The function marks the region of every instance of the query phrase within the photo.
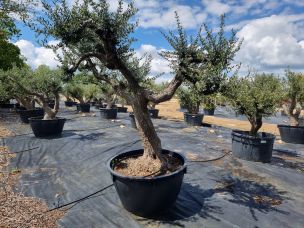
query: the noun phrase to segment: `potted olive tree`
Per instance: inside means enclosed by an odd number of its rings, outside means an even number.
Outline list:
[[[272,152],[275,136],[275,135],[263,132],[258,132],[262,125],[262,121],[263,117],[267,117],[274,115],[282,97],[282,85],[280,80],[272,74],[260,74],[250,75],[243,77],[237,77],[235,76],[230,79],[225,92],[226,97],[230,100],[231,104],[237,113],[245,115],[252,126],[249,131],[242,131],[236,130],[232,131],[232,151],[235,156],[247,160],[265,162],[271,162]]]
[[[183,98],[188,100],[180,103],[189,105],[192,113],[184,113],[185,120],[191,120],[191,123],[195,123],[195,125],[201,125],[202,114],[198,114],[200,104],[203,103],[205,113],[214,115],[215,106],[215,102],[213,102],[213,97],[222,92],[225,87],[227,79],[227,75],[233,71],[237,71],[239,67],[239,64],[233,64],[233,60],[236,54],[240,49],[242,41],[239,41],[234,30],[231,31],[228,37],[225,33],[225,16],[221,16],[219,31],[215,33],[209,28],[207,24],[204,24],[204,32],[205,36],[200,35],[199,39],[200,47],[206,55],[206,63],[202,67],[198,67],[196,77],[188,83],[188,91],[181,91]],[[192,122],[193,117],[196,121]],[[189,107],[188,110],[190,112]]]
[[[202,102],[204,113],[206,115],[213,116],[216,108],[216,96],[217,95],[214,94],[210,95],[203,97]]]
[[[200,113],[199,114],[199,110],[202,99],[202,97],[199,92],[196,88],[195,86],[190,87],[188,86],[184,86],[179,88],[177,94],[181,104],[183,104],[184,108],[187,109],[187,112],[184,112],[184,120],[188,125],[195,126],[201,126],[204,114]]]
[[[117,100],[117,96],[116,92],[111,85],[108,84],[104,82],[99,82],[98,84],[100,88],[103,99],[107,102],[100,108],[99,107],[101,119],[102,118],[105,119],[116,119],[117,117],[118,109],[115,104]]]
[[[36,117],[30,117],[29,120],[32,129],[36,137],[44,137],[61,135],[65,121],[65,119],[56,117],[59,110],[59,105],[60,99],[59,94],[61,91],[62,75],[63,75],[62,71],[58,69],[52,71],[48,66],[41,65],[34,71],[27,69],[7,71],[6,74],[7,82],[14,85],[18,89],[20,93],[29,95],[34,97],[38,104],[42,107],[44,112],[41,113],[42,116]],[[48,102],[51,94],[55,99],[55,104],[54,108],[51,108]],[[24,82],[27,81],[28,83]]]
[[[290,120],[290,125],[278,125],[281,137],[282,140],[288,143],[293,143],[304,144],[304,124],[300,124],[301,111],[304,110],[304,73],[297,73],[287,70],[286,73],[286,77],[283,84],[284,88],[285,95],[283,103],[283,110],[288,116]]]
[[[17,108],[17,112],[20,116],[21,121],[24,123],[29,123],[29,118],[34,117],[43,116],[44,112],[42,108],[35,108],[35,96],[31,94],[25,92],[24,90],[20,89],[20,84],[24,87],[28,88],[32,85],[29,79],[28,81],[29,75],[33,74],[30,68],[25,66],[21,68],[14,67],[11,69],[6,71],[0,70],[0,78],[1,84],[4,90],[7,97],[13,98],[17,100],[20,105],[21,106]],[[14,80],[16,80],[17,84]]]
[[[65,56],[69,61],[64,62],[66,70],[72,77],[79,67],[89,69],[99,81],[103,81],[110,85],[119,95],[124,97],[132,106],[137,122],[138,131],[143,143],[143,149],[125,152],[116,156],[109,161],[108,166],[114,182],[116,189],[125,208],[133,213],[143,216],[150,216],[170,207],[175,201],[179,192],[186,169],[185,159],[180,154],[163,149],[160,139],[156,132],[147,107],[149,102],[160,103],[171,99],[177,89],[184,80],[191,80],[196,73],[197,65],[203,67],[205,60],[204,53],[199,46],[196,38],[190,39],[185,33],[178,20],[178,27],[177,32],[172,32],[165,36],[174,50],[165,52],[161,54],[170,61],[174,74],[172,81],[160,93],[156,93],[143,85],[150,68],[150,59],[137,58],[131,46],[134,40],[130,35],[136,29],[136,24],[132,22],[137,11],[132,1],[124,8],[123,1],[119,0],[118,9],[114,12],[110,11],[107,1],[100,1],[88,0],[83,3],[80,2],[70,7],[64,0],[57,3],[44,4],[43,17],[39,18],[36,25],[37,31],[61,41],[54,49],[61,47]],[[108,72],[116,72],[118,77],[113,77]]]

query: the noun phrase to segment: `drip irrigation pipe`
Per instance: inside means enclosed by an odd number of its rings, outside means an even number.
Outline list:
[[[210,162],[219,160],[232,153],[230,152],[232,151],[226,151],[225,153],[223,149],[223,153],[224,152],[221,156],[218,157],[204,160],[187,160],[190,162]]]
[[[97,194],[102,192],[111,187],[115,185],[113,184],[111,184],[99,190],[84,197],[68,203],[66,204],[61,205],[46,211],[46,213],[56,210],[72,205],[83,201],[88,199]],[[143,177],[145,178],[151,176],[161,171],[162,170],[159,170],[155,172],[146,176]]]
[[[3,154],[17,154],[26,152],[31,151],[35,149],[38,149],[40,147],[38,146],[36,147],[35,147],[28,149],[14,152],[7,152]]]

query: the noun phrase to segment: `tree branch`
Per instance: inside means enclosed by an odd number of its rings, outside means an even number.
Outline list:
[[[100,60],[101,60],[105,57],[101,54],[96,52],[89,52],[84,54],[83,54],[69,70],[68,68],[68,72],[70,73],[74,73],[77,70],[79,66],[83,61],[87,60],[92,57],[95,57],[99,59]]]
[[[163,92],[157,94],[153,94],[151,91],[145,90],[144,92],[144,96],[150,101],[157,104],[162,102],[170,100],[173,96],[178,88],[182,83],[182,78],[177,74],[168,85],[167,88],[165,88]]]

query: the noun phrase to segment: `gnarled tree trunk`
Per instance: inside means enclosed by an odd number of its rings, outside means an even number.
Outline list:
[[[107,103],[107,107],[105,108],[110,109],[114,106],[114,105],[117,99],[117,95],[114,95],[114,98],[112,93],[111,95],[107,95],[106,98]]]
[[[28,110],[34,109],[35,107],[35,100],[33,99],[28,98],[24,98],[16,97],[16,99],[18,102],[19,103]]]
[[[285,104],[282,106],[290,121],[290,125],[293,126],[299,126],[299,119],[301,112],[301,108],[299,107],[297,107],[297,103],[296,98],[292,98],[290,103],[289,105]]]
[[[147,105],[148,104],[148,100],[147,100],[143,97],[139,95],[137,95],[133,100],[133,109],[139,133],[143,143],[144,152],[143,156],[147,159],[158,159],[161,161],[163,168],[165,168],[167,164],[167,163],[163,156],[162,155],[162,149],[161,142],[156,132],[151,119],[150,116]]]
[[[248,119],[251,125],[251,128],[249,134],[253,136],[257,135],[257,134],[259,130],[262,126],[262,117],[248,117]]]
[[[55,119],[56,116],[59,110],[59,107],[60,97],[58,93],[56,94],[55,95],[55,104],[54,109],[50,108],[48,103],[47,100],[41,97],[38,99],[41,101],[42,105],[43,108],[45,113],[43,119],[44,120],[50,120]]]

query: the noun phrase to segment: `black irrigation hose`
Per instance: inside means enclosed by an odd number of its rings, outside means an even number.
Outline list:
[[[97,194],[102,192],[107,189],[113,186],[115,184],[110,184],[112,185],[109,185],[95,192],[84,197],[71,202],[57,207],[50,209],[45,212],[46,213],[56,210],[60,209],[67,206],[77,203],[78,203],[87,199]]]
[[[17,154],[27,152],[32,150],[37,149],[40,147],[38,146],[36,147],[35,147],[28,149],[14,152],[8,152],[3,154]]]
[[[99,190],[84,197],[71,202],[57,207],[51,209],[47,211],[46,212],[46,213],[63,208],[70,205],[78,203],[90,198],[91,197],[106,190],[107,189],[113,186],[115,184],[111,184]],[[209,162],[219,160],[223,158],[229,154],[230,154],[231,151],[228,151],[219,157],[213,159],[203,160],[191,160],[188,162]],[[160,172],[161,170],[161,169],[151,174],[144,176],[144,178],[152,176]]]
[[[226,151],[225,153],[218,157],[210,159],[202,160],[187,160],[190,162],[208,162],[215,161],[219,160],[223,158],[231,153],[231,151]]]
[[[83,201],[90,198],[95,195],[102,192],[111,187],[115,185],[113,184],[111,184],[99,190],[84,197],[73,201],[54,208],[50,209],[45,212],[46,213],[56,210],[69,206],[73,204],[75,204]],[[151,174],[144,176],[144,178],[152,176],[155,174],[160,172],[162,170],[159,170]]]

